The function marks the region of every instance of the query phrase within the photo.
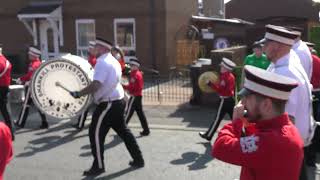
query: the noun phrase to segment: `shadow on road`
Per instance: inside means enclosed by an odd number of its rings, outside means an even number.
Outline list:
[[[123,142],[119,136],[117,135],[113,135],[113,140],[109,143],[104,145],[104,150],[112,148],[118,145]],[[85,145],[81,147],[81,149],[88,150],[90,151],[82,153],[78,156],[84,157],[91,156],[91,149],[90,144],[86,145]]]
[[[29,142],[30,145],[26,146],[28,147],[25,147],[26,152],[21,153],[15,156],[18,157],[26,157],[34,155],[37,153],[50,150],[59,146],[65,144],[74,140],[80,138],[87,136],[86,134],[84,135],[78,136],[76,135],[80,132],[76,130],[72,131],[68,131],[65,136],[56,135],[50,136],[41,137],[41,138],[30,141]],[[59,126],[54,128],[55,130],[53,131],[60,131],[66,128],[66,126],[67,125],[63,124]],[[45,133],[38,133],[38,135],[47,134]]]
[[[207,128],[213,118],[215,114],[215,110],[214,107],[193,106],[192,106],[187,103],[188,104],[183,104],[179,105],[173,113],[169,114],[168,118],[173,117],[182,118],[183,120],[181,121],[189,123],[188,124],[188,127],[205,128]]]
[[[108,180],[117,178],[132,171],[137,170],[137,168],[129,167],[127,168],[122,170],[118,172],[114,173],[101,177],[97,177],[89,176],[82,179],[83,180]]]
[[[187,152],[182,154],[180,159],[174,160],[170,162],[170,163],[174,165],[178,165],[189,164],[188,166],[189,170],[199,170],[208,167],[205,165],[214,159],[211,156],[211,144],[208,142],[205,143],[197,143],[203,145],[205,148],[205,152],[202,154],[201,154],[197,152]]]

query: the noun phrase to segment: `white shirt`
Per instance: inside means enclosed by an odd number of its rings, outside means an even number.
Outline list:
[[[303,67],[307,75],[309,80],[311,80],[312,72],[312,58],[311,53],[307,45],[303,41],[299,40],[294,44],[292,48],[298,56]]]
[[[311,116],[311,112],[312,108],[311,103],[312,98],[311,89],[312,87],[302,66],[300,63],[297,63],[299,60],[297,55],[292,49],[289,54],[286,55],[281,58],[274,64],[272,63],[266,71],[274,72],[277,74],[283,75],[290,78],[295,79],[298,83],[298,87],[294,88],[291,92],[289,98],[285,107],[285,111],[290,115],[295,118],[295,125],[304,141],[304,146],[308,146],[313,136],[314,129],[313,131],[314,122]]]
[[[122,86],[120,83],[122,73],[120,63],[110,54],[112,53],[107,53],[102,55],[97,59],[97,62],[94,69],[93,81],[94,80],[99,81],[102,85],[94,94],[94,102],[98,104],[102,102],[106,102],[123,99],[124,95],[124,91]]]

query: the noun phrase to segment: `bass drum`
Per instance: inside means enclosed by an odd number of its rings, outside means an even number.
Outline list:
[[[88,62],[88,61],[78,56],[68,54],[60,57],[56,59],[43,63],[37,70],[34,74],[32,79],[31,86],[32,97],[35,105],[39,108],[39,110],[52,117],[60,119],[67,119],[72,118],[82,113],[92,102],[92,96],[90,95],[83,96],[77,99],[73,98],[69,93],[69,91],[78,91],[89,85],[92,80],[93,76],[93,70],[92,66]]]

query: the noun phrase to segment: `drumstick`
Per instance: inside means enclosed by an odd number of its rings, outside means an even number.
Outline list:
[[[56,81],[58,82],[55,82],[55,85],[60,87],[70,93],[71,92],[73,91],[71,91],[60,83],[61,82]]]

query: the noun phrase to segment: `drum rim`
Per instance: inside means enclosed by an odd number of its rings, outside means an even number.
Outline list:
[[[38,75],[42,69],[48,65],[48,64],[60,62],[67,62],[75,66],[79,67],[80,65],[73,62],[69,60],[61,58],[62,59],[56,59],[41,63],[41,66],[38,68],[36,70],[33,74],[31,80],[30,87],[28,88],[31,88],[31,98],[33,99],[33,103],[37,106],[40,111],[51,117],[61,119],[70,119],[79,115],[85,110],[86,110],[88,106],[92,103],[93,99],[92,93],[87,95],[88,96],[87,100],[85,102],[85,106],[82,107],[73,117],[69,117],[63,118],[54,116],[44,111],[42,107],[41,107],[37,97],[36,96],[34,90],[33,90],[35,86],[35,80],[36,75]],[[83,74],[90,84],[91,80],[86,72],[81,68],[79,68],[79,69]]]

